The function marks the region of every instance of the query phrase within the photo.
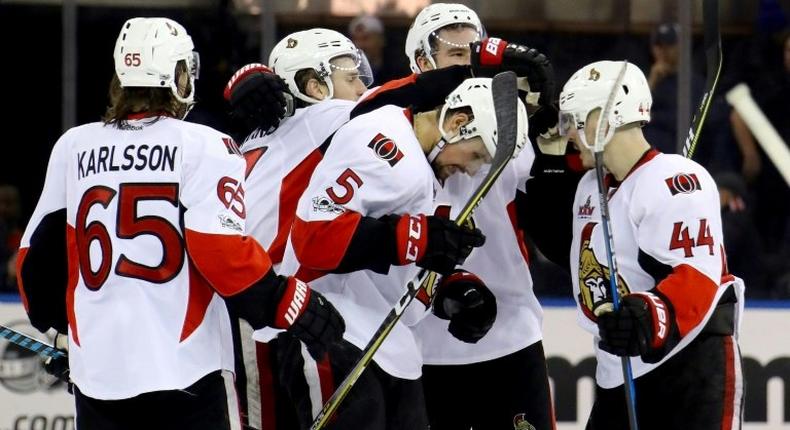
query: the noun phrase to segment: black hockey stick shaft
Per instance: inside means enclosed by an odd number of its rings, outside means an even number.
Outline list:
[[[517,137],[518,99],[516,76],[511,72],[503,72],[494,77],[492,83],[492,91],[497,122],[498,142],[489,172],[459,214],[455,221],[458,226],[463,225],[492,186],[512,157],[515,150]],[[417,276],[407,284],[407,290],[386,317],[362,352],[361,357],[315,418],[310,430],[318,430],[324,428],[368,365],[376,352],[392,330],[425,281],[436,276],[433,272],[422,268]]]
[[[704,0],[703,7],[704,42],[706,58],[706,87],[698,109],[693,118],[689,132],[683,147],[683,155],[688,158],[692,158],[697,146],[705,120],[706,120],[719,79],[723,63],[720,32],[719,15],[719,0]]]
[[[610,296],[614,311],[620,310],[620,300],[618,288],[618,269],[614,246],[614,241],[608,204],[608,187],[605,180],[603,156],[606,143],[613,135],[609,127],[609,119],[612,112],[617,95],[620,91],[628,65],[628,61],[623,61],[620,71],[613,85],[606,103],[600,115],[596,132],[594,144],[595,169],[601,209],[601,222],[604,233],[605,250],[609,269]],[[621,357],[621,363],[624,386],[624,390],[630,430],[638,430],[638,426],[636,410],[636,394],[630,357]]]
[[[22,333],[2,325],[0,325],[0,337],[6,339],[12,343],[31,351],[34,352],[43,357],[59,358],[67,356],[62,351],[58,350],[51,345],[42,342],[34,338]]]

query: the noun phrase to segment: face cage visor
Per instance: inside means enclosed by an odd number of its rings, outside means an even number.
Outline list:
[[[370,87],[374,79],[372,69],[366,56],[360,49],[356,49],[353,54],[342,54],[332,58],[329,62],[329,66],[332,74],[335,71],[355,72],[366,88]],[[336,64],[335,60],[342,58],[349,58],[353,60],[354,65],[350,67],[346,67]]]

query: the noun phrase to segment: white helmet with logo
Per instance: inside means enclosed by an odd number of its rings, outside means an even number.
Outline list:
[[[560,133],[564,135],[574,128],[579,130],[578,137],[582,144],[592,149],[595,142],[587,142],[583,131],[588,114],[596,109],[603,109],[623,67],[623,61],[598,61],[585,66],[572,75],[564,86],[560,96]],[[620,87],[615,90],[616,94],[608,121],[612,133],[616,128],[636,122],[644,125],[650,121],[650,110],[652,103],[651,92],[644,74],[637,66],[628,62]]]
[[[442,28],[454,24],[466,24],[476,29],[478,36],[478,40],[483,38],[484,30],[481,22],[478,16],[473,10],[462,4],[446,3],[435,3],[426,7],[417,15],[408,32],[405,47],[405,53],[409,59],[411,70],[415,73],[421,73],[415,57],[418,52],[423,52],[428,61],[436,68],[435,62],[432,55],[432,49],[429,42],[430,36]]]
[[[320,28],[315,28],[308,30],[292,33],[280,41],[273,49],[269,58],[269,65],[286,83],[289,89],[294,96],[308,103],[316,103],[320,101],[301,92],[298,88],[295,78],[297,72],[306,69],[314,69],[327,86],[329,91],[328,99],[332,99],[334,92],[333,84],[329,77],[334,70],[348,70],[331,63],[333,59],[345,56],[351,57],[356,64],[352,69],[359,72],[361,81],[368,87],[372,82],[372,72],[365,56],[353,43],[350,39],[336,31]]]
[[[478,136],[481,138],[490,155],[494,156],[498,140],[497,135],[497,121],[492,91],[492,78],[471,78],[466,80],[450,94],[441,110],[439,121],[439,128],[443,140],[433,149],[428,158],[432,162],[445,146],[445,142],[451,144]],[[443,126],[448,110],[468,107],[472,112],[472,118],[470,122],[460,127],[459,133],[451,138]],[[528,119],[526,109],[522,101],[518,99],[517,116],[517,139],[513,157],[514,159],[528,142]]]
[[[132,18],[125,22],[117,39],[114,52],[115,71],[122,87],[149,87],[170,88],[176,99],[183,103],[192,104],[194,99],[195,81],[199,72],[199,60],[191,38],[183,27],[175,21],[165,18]],[[191,92],[185,96],[179,95],[176,79],[176,65],[181,60],[185,61],[189,74]]]

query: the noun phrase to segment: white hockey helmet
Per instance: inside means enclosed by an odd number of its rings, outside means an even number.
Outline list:
[[[432,51],[429,41],[431,35],[446,26],[454,24],[467,24],[471,27],[475,28],[478,34],[478,39],[482,39],[484,35],[484,30],[478,15],[471,9],[463,4],[447,3],[435,3],[426,7],[417,15],[408,32],[405,45],[405,53],[409,59],[411,70],[415,73],[421,72],[415,58],[416,54],[421,51],[432,65],[437,68],[432,55]]]
[[[445,142],[451,144],[478,136],[481,138],[490,155],[494,156],[498,140],[497,133],[497,121],[492,91],[492,78],[468,78],[448,96],[441,110],[438,127],[443,139],[434,148],[427,158],[432,162],[445,146]],[[470,122],[460,127],[459,133],[452,137],[443,127],[448,110],[469,107],[472,112],[472,117]],[[514,159],[528,142],[528,119],[526,109],[522,101],[518,99],[517,116],[517,139],[513,157]]]
[[[360,78],[365,86],[369,86],[372,82],[372,73],[366,57],[353,43],[350,39],[338,32],[332,30],[320,28],[315,28],[293,33],[278,42],[271,52],[269,59],[269,65],[277,75],[283,79],[294,96],[308,103],[316,103],[320,101],[301,92],[298,88],[295,78],[297,72],[306,69],[314,69],[327,86],[329,91],[328,100],[334,96],[334,88],[330,76],[334,70],[353,70],[359,72]],[[349,69],[343,68],[331,63],[331,60],[343,56],[351,57],[355,61],[355,66]]]
[[[587,142],[583,130],[589,113],[596,109],[603,109],[624,64],[622,61],[598,61],[585,66],[572,75],[564,86],[560,96],[560,134],[565,135],[575,128],[579,130],[578,137],[582,144],[593,150],[594,142]],[[617,91],[608,121],[611,135],[619,127],[636,122],[644,125],[650,121],[650,111],[652,103],[652,95],[644,74],[637,66],[628,63],[620,86]],[[601,125],[605,120],[601,118]]]
[[[125,22],[117,39],[114,52],[115,70],[120,82],[121,87],[169,87],[177,100],[188,105],[193,104],[195,89],[195,81],[199,73],[199,56],[193,51],[194,45],[190,36],[180,24],[168,18],[132,18]],[[186,62],[192,91],[186,96],[179,96],[176,79],[176,64],[182,60]]]

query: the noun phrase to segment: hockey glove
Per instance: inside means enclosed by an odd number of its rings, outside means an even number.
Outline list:
[[[305,283],[293,277],[280,277],[281,282],[274,296],[278,298],[273,322],[271,325],[276,328],[285,329],[305,344],[309,352],[314,359],[319,360],[324,356],[330,344],[340,341],[345,330],[345,323],[343,318],[331,303],[321,294],[313,290]]]
[[[265,65],[257,63],[252,63],[243,67],[233,75],[227,84],[224,91],[224,97],[229,103],[232,109],[231,114],[235,126],[241,135],[246,136],[258,129],[267,132],[277,128],[281,120],[293,114],[292,98],[284,81]]]
[[[477,276],[464,270],[456,270],[451,274],[442,278],[436,289],[433,301],[433,312],[437,317],[450,321],[448,330],[456,338],[467,343],[475,343],[485,336],[494,323],[496,318],[497,310],[496,297]]]
[[[471,229],[465,226],[459,227],[452,221],[438,216],[412,215],[407,214],[402,216],[392,215],[381,218],[389,224],[395,237],[395,247],[391,261],[395,265],[402,265],[415,263],[420,267],[445,275],[451,273],[456,265],[462,264],[474,248],[482,246],[485,242],[485,237],[479,229]]]
[[[491,77],[502,71],[514,71],[518,77],[526,77],[530,93],[527,98],[527,103],[545,106],[553,101],[556,84],[554,76],[553,66],[546,56],[535,49],[513,43],[509,43],[499,38],[488,38],[471,43],[471,54],[472,67],[476,76]]]
[[[650,292],[639,292],[623,296],[618,311],[606,310],[598,313],[597,321],[600,337],[599,346],[602,350],[618,356],[640,356],[645,363],[658,363],[676,343],[677,331],[672,310],[658,295]]]

